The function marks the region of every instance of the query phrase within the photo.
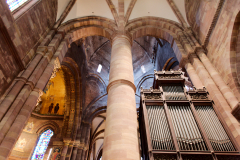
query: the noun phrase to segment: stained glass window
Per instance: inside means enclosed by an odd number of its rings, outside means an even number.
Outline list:
[[[7,0],[7,2],[11,11],[13,11],[19,7],[26,2],[30,0]]]
[[[51,138],[53,135],[54,134],[52,130],[49,129],[47,130],[43,133],[42,133],[36,146],[33,154],[31,160],[41,160],[45,157],[44,156],[45,153]]]

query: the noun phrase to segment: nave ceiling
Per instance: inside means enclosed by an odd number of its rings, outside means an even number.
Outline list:
[[[167,0],[137,0],[134,6],[131,6],[131,0],[124,0],[124,14],[126,15],[129,8],[133,7],[129,20],[130,21],[137,18],[150,16],[153,17],[159,17],[170,20],[180,23],[177,17],[169,4]],[[76,1],[69,12],[65,19],[64,19],[62,23],[78,18],[89,16],[97,16],[107,18],[114,21],[114,17],[111,11],[110,7],[115,8],[117,13],[119,8],[118,0],[110,0],[112,5],[109,6],[106,0],[87,0],[89,1],[81,0],[76,0]],[[58,7],[57,16],[56,20],[58,20],[66,7],[71,0],[58,0]],[[185,7],[185,3],[184,0],[173,0],[178,8],[180,12],[183,16],[186,22],[187,22]]]

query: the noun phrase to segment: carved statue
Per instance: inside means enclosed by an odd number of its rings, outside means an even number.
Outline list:
[[[54,114],[58,114],[57,113],[59,109],[59,103],[57,103],[54,109]]]
[[[50,114],[52,111],[53,107],[53,103],[51,103],[51,105],[49,107],[48,113]]]

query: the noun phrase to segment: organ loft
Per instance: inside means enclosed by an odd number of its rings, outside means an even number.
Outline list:
[[[234,0],[0,0],[0,160],[180,160],[240,160],[240,42],[240,0]]]

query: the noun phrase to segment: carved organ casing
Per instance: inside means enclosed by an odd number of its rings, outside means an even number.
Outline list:
[[[239,148],[232,134],[223,120],[212,100],[210,98],[205,88],[201,89],[193,89],[187,90],[184,84],[185,81],[184,72],[180,71],[162,71],[156,72],[155,70],[155,76],[153,88],[147,89],[141,89],[141,104],[139,112],[139,123],[141,142],[142,156],[144,160],[167,160],[180,159],[189,160],[202,159],[200,160],[240,159]]]

